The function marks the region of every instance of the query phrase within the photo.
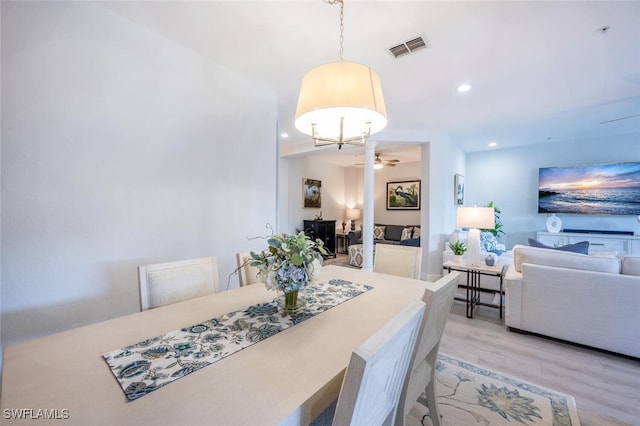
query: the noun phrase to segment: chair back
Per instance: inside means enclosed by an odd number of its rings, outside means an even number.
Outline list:
[[[138,270],[140,298],[141,311],[215,293],[218,287],[218,269],[216,256],[202,258],[140,266]]]
[[[392,425],[395,419],[400,395],[408,370],[425,308],[425,304],[418,300],[414,300],[352,353],[339,396],[332,425]]]
[[[259,270],[257,267],[249,266],[252,259],[250,252],[240,252],[236,254],[236,258],[238,270],[239,286],[244,286],[252,284],[261,283],[262,281],[257,277]]]
[[[421,271],[422,252],[421,247],[406,246],[385,244],[378,243],[375,247],[373,270],[375,272],[379,272],[397,276],[420,279]]]
[[[405,381],[399,405],[396,424],[403,425],[408,413],[434,376],[439,346],[444,329],[453,301],[461,272],[451,272],[428,286],[423,296],[423,301],[427,307],[422,322],[412,358],[407,381]]]

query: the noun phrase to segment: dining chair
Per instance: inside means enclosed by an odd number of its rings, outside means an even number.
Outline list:
[[[257,277],[259,270],[257,267],[249,266],[252,259],[250,252],[240,252],[236,253],[236,257],[238,272],[239,283],[240,287],[252,284],[261,283],[262,281]]]
[[[383,244],[378,243],[375,247],[375,253],[374,258],[373,271],[409,278],[420,279],[421,271],[422,251],[420,247]]]
[[[216,256],[139,266],[138,271],[141,311],[215,293],[218,287],[218,269]]]
[[[395,420],[400,394],[407,374],[425,308],[424,302],[414,299],[404,309],[353,351],[343,381],[338,399],[310,424],[314,426],[332,425],[336,426],[349,425],[392,425]]]
[[[403,387],[396,416],[396,425],[405,425],[407,415],[422,393],[425,392],[430,418],[433,426],[440,426],[440,418],[436,402],[435,387],[435,377],[437,357],[440,342],[453,301],[461,272],[456,272],[445,275],[426,289],[423,298],[426,308],[411,361],[408,376]]]

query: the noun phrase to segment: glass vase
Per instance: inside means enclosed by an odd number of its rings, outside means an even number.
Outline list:
[[[284,293],[284,296],[280,300],[281,311],[284,316],[293,315],[301,313],[304,309],[304,303],[303,299],[299,295],[298,289],[293,291]]]

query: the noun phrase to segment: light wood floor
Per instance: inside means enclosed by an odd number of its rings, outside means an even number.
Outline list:
[[[464,302],[455,301],[441,341],[440,352],[510,376],[560,392],[572,395],[575,399],[582,426],[640,425],[640,360],[623,357],[546,338],[508,331],[495,308],[477,307],[473,319],[467,319],[464,313]],[[640,324],[629,324],[631,328]]]
[[[440,348],[441,352],[486,368],[509,375],[540,386],[571,395],[575,398],[582,426],[612,426],[627,425],[640,426],[640,360],[616,355],[547,338],[508,331],[497,309],[480,306],[476,308],[473,319],[466,318],[464,302],[455,301],[448,319]],[[329,262],[348,267],[348,256],[339,255]],[[639,327],[640,324],[629,324],[629,327]]]

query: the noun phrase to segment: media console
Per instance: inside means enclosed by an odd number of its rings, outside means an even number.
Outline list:
[[[618,234],[594,232],[567,232],[571,230],[566,230],[558,233],[546,232],[537,232],[537,239],[544,244],[555,247],[576,243],[582,241],[589,241],[589,253],[601,251],[608,251],[620,253],[629,253],[640,254],[640,236],[625,234]]]
[[[596,230],[574,229],[565,229],[560,232],[566,233],[587,234],[595,234],[618,235],[628,235],[633,236],[635,232],[631,231],[608,230]]]

